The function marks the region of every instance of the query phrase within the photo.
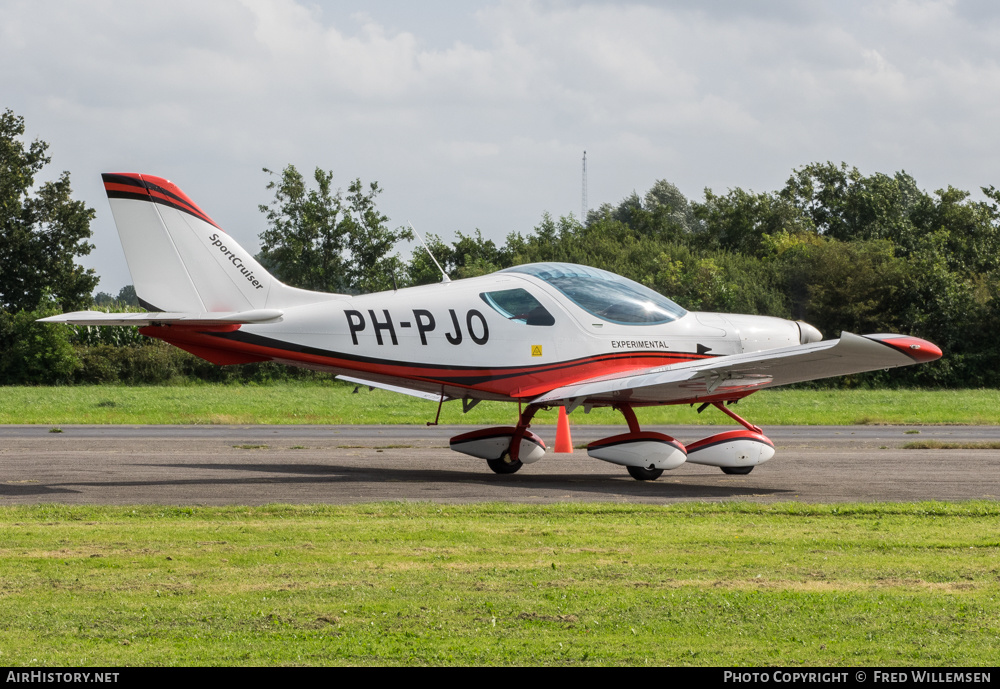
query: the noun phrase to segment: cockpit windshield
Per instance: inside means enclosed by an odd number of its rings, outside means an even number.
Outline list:
[[[594,316],[611,323],[633,325],[655,325],[673,321],[685,315],[686,311],[678,305],[654,291],[636,282],[607,271],[573,264],[561,263],[535,263],[508,268],[500,272],[525,274],[539,278],[552,285],[576,304]]]

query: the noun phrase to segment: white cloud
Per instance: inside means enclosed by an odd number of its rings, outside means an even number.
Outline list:
[[[950,184],[969,189],[992,182],[998,140],[993,128],[1000,105],[997,10],[969,2],[815,3],[672,3],[528,2],[319,4],[286,0],[226,0],[156,4],[98,0],[91,2],[7,2],[0,30],[0,89],[8,106],[26,117],[31,134],[51,142],[55,169],[71,169],[76,187],[99,212],[96,262],[110,290],[128,280],[97,173],[110,170],[139,170],[170,177],[246,244],[253,247],[262,222],[255,205],[268,200],[260,167],[332,168],[343,186],[355,177],[381,182],[383,209],[399,224],[409,217],[420,229],[445,234],[481,227],[493,239],[534,226],[542,212],[579,212],[581,151],[588,149],[591,205],[616,201],[665,177],[693,197],[705,186],[774,189],[798,166],[814,160],[845,160],[869,171],[907,169],[930,189]]]

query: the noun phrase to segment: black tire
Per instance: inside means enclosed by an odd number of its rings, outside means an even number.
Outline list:
[[[733,475],[744,475],[748,474],[753,470],[754,466],[750,466],[738,467],[721,467],[722,471],[726,474]]]
[[[488,466],[494,473],[503,475],[515,473],[521,469],[524,464],[519,460],[511,461],[509,453],[505,453],[501,458],[494,460],[487,460]]]
[[[627,466],[628,473],[636,480],[645,481],[650,481],[658,479],[662,475],[663,471],[662,469],[649,469],[641,467],[631,466]]]

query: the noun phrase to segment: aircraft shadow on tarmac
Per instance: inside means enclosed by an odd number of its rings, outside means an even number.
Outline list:
[[[20,483],[16,484],[0,484],[0,497],[52,496],[56,500],[59,495],[74,495],[82,493],[84,491],[59,486],[55,486],[38,483]]]
[[[518,489],[518,494],[507,495],[498,491],[491,499],[519,498],[524,490],[566,493],[570,492],[641,498],[663,497],[728,498],[744,495],[764,496],[790,494],[795,491],[744,485],[718,485],[694,483],[704,477],[678,476],[679,482],[663,478],[654,482],[639,482],[627,476],[618,477],[605,475],[596,476],[557,474],[536,474],[498,475],[481,471],[472,471],[384,468],[307,464],[253,464],[231,463],[185,464],[149,464],[141,465],[189,470],[198,469],[210,471],[259,472],[275,475],[264,478],[237,477],[231,478],[190,478],[162,480],[77,483],[71,485],[112,486],[198,485],[307,484],[338,483],[370,484],[374,487],[383,484],[478,486]]]
[[[704,480],[703,476],[679,476],[652,482],[638,482],[627,476],[555,474],[536,474],[498,475],[481,471],[468,471],[345,466],[308,464],[256,464],[233,463],[185,464],[141,464],[137,466],[185,470],[222,471],[265,474],[259,477],[243,476],[192,478],[188,472],[184,478],[155,478],[100,481],[74,481],[62,483],[32,483],[0,484],[0,497],[19,498],[38,497],[51,498],[58,503],[60,496],[85,495],[89,492],[124,487],[201,486],[216,489],[213,498],[226,497],[218,492],[226,487],[261,485],[290,486],[333,484],[370,484],[372,500],[397,500],[408,496],[375,494],[385,492],[380,486],[405,484],[440,491],[452,486],[456,491],[452,498],[462,500],[516,500],[526,497],[549,495],[565,499],[575,493],[621,498],[650,499],[674,499],[679,498],[718,499],[752,495],[756,497],[781,496],[794,491],[741,483],[734,485],[715,485],[695,482]],[[302,496],[286,496],[279,492],[272,497],[277,502]],[[102,497],[96,494],[86,502],[103,503]],[[206,497],[194,491],[190,497],[195,502]],[[496,491],[483,494],[474,491],[487,487]],[[427,499],[426,495],[414,495],[414,499]],[[357,499],[357,491],[353,488],[352,501]]]

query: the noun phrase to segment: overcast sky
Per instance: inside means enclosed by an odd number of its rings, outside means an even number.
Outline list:
[[[500,242],[510,231],[529,232],[545,210],[557,215],[581,213],[581,154],[587,149],[590,208],[647,190],[658,178],[672,181],[691,199],[736,186],[760,191],[780,189],[792,169],[813,161],[845,161],[867,173],[906,170],[929,192],[949,184],[969,191],[1000,182],[995,165],[1000,141],[1000,5],[984,1],[894,2],[618,2],[436,1],[310,2],[306,0],[223,0],[158,3],[113,0],[0,2],[0,106],[25,117],[29,136],[50,142],[49,178],[69,169],[77,196],[96,209],[92,255],[83,261],[103,276],[99,289],[114,293],[130,279],[99,178],[102,171],[142,172],[170,178],[247,248],[256,251],[264,220],[256,205],[270,201],[262,168],[330,169],[343,189],[356,177],[381,184],[380,207],[396,226],[408,222],[449,239],[477,228]]]

